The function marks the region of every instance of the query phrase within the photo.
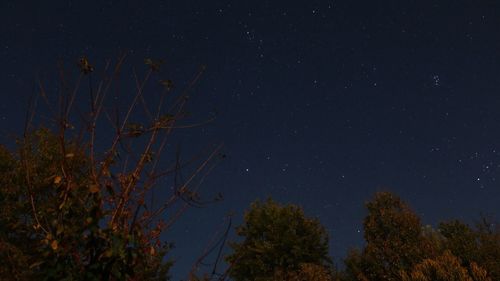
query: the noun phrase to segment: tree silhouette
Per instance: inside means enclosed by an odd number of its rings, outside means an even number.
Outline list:
[[[188,94],[205,68],[200,69],[184,91],[174,94],[171,81],[166,86],[160,70],[161,63],[148,60],[143,79],[134,71],[132,84],[136,87],[124,111],[120,111],[115,100],[108,101],[112,93],[116,96],[125,57],[121,56],[113,66],[107,62],[97,84],[92,85],[92,78],[97,72],[86,57],[79,60],[80,73],[73,84],[64,78],[68,72],[61,65],[61,91],[55,104],[40,82],[39,95],[32,100],[43,99],[54,121],[44,128],[33,123],[36,108],[32,106],[28,112],[24,135],[17,140],[18,150],[12,152],[0,146],[0,230],[0,280],[167,280],[171,262],[165,258],[171,244],[160,240],[160,234],[174,223],[188,207],[203,205],[212,201],[203,201],[197,193],[201,179],[211,168],[217,159],[220,147],[212,149],[207,153],[182,163],[178,151],[167,150],[167,144],[179,128],[194,127],[189,123],[185,123]],[[162,191],[166,198],[158,203],[159,179],[171,186],[172,194]],[[88,111],[77,108],[75,101],[85,94],[90,105]],[[162,168],[160,158],[166,153],[170,153],[170,167]],[[161,78],[159,83],[151,85],[155,77]],[[131,119],[141,121],[136,127]],[[154,92],[145,96],[146,88]],[[88,80],[88,89],[81,85]]]
[[[491,281],[487,274],[486,270],[482,269],[474,263],[470,264],[472,265],[470,273],[466,268],[462,266],[460,260],[449,251],[447,249],[443,254],[432,259],[425,259],[421,262],[413,267],[410,273],[401,272],[401,280],[404,281]]]
[[[282,206],[270,199],[264,202],[255,201],[246,213],[244,224],[237,228],[237,234],[242,237],[243,241],[230,244],[233,249],[233,253],[226,257],[230,265],[229,276],[237,281],[252,280],[279,280],[275,278],[289,278],[294,281],[301,276],[312,276],[314,270],[316,277],[311,280],[324,280],[331,262],[328,256],[328,239],[326,231],[316,219],[307,218],[299,207],[292,205]]]
[[[346,260],[346,271],[348,276],[354,280],[400,280],[400,271],[404,271],[409,269],[433,251],[433,246],[427,238],[423,235],[422,226],[418,217],[400,198],[389,192],[382,192],[375,194],[374,199],[367,203],[368,214],[364,221],[364,236],[366,241],[366,245],[362,253],[352,251]]]

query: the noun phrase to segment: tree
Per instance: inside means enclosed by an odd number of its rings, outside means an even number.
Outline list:
[[[23,136],[19,138],[17,152],[0,147],[0,259],[0,280],[167,280],[171,262],[165,258],[171,244],[160,240],[160,233],[170,226],[190,206],[203,204],[197,193],[199,175],[208,169],[218,153],[218,147],[200,161],[180,162],[178,151],[173,151],[175,162],[168,168],[160,171],[160,158],[173,132],[179,127],[191,127],[190,124],[178,124],[187,116],[185,110],[189,88],[177,97],[173,94],[170,80],[159,79],[160,83],[147,87],[158,92],[145,98],[144,91],[152,76],[160,76],[160,63],[146,60],[147,69],[143,80],[134,72],[136,90],[122,116],[118,108],[110,108],[106,101],[113,86],[119,82],[124,57],[120,57],[111,73],[108,63],[97,86],[92,85],[93,67],[85,57],[79,60],[80,73],[73,86],[66,80],[61,81],[61,92],[56,105],[40,85],[40,96],[45,102],[55,122],[44,127],[33,125],[35,109],[29,109]],[[159,178],[172,184],[172,195],[162,202],[154,201]],[[87,95],[90,108],[86,111],[74,109],[75,100],[82,95],[81,85],[86,79],[89,85]],[[179,176],[181,170],[188,173],[188,180],[182,181]],[[191,82],[190,87],[198,80],[203,68]],[[139,124],[131,122],[132,118],[143,121]],[[171,211],[171,216],[164,215],[167,209]],[[98,136],[98,130],[108,132]],[[102,145],[109,140],[109,146]]]
[[[365,258],[362,254],[358,249],[351,249],[344,260],[345,270],[341,274],[341,280],[348,281],[369,281],[368,277],[365,274],[368,267],[366,263]]]
[[[362,253],[353,252],[346,258],[346,272],[350,279],[355,280],[399,280],[400,271],[408,270],[435,251],[432,239],[427,239],[422,230],[422,226],[418,217],[400,198],[393,194],[388,192],[381,192],[374,195],[374,199],[366,204],[368,210],[368,214],[364,221],[364,236],[366,241],[366,245]]]
[[[477,233],[471,228],[468,225],[457,220],[447,222],[443,222],[438,225],[438,229],[443,238],[445,248],[449,250],[453,255],[459,258],[464,266],[468,267],[471,262],[478,260],[479,254],[479,249]]]
[[[235,242],[230,244],[233,250],[232,254],[228,255],[226,259],[230,265],[229,274],[235,281],[258,280],[272,280],[278,276],[282,278],[294,278],[312,273],[312,267],[325,269],[320,271],[317,280],[322,280],[331,264],[331,260],[328,256],[328,235],[317,219],[307,218],[304,214],[302,209],[294,205],[287,205],[283,206],[270,199],[264,202],[255,201],[245,215],[244,224],[237,228],[237,234],[244,239],[240,242]]]
[[[298,270],[294,271],[289,271],[287,272],[282,270],[278,270],[275,272],[272,280],[275,281],[305,281],[303,280],[312,281],[334,281],[331,270],[322,265],[313,264],[309,263],[301,263]]]
[[[461,260],[463,266],[472,270],[474,264],[478,265],[485,269],[489,276],[494,280],[500,280],[500,232],[498,228],[494,228],[492,223],[487,218],[484,218],[473,228],[462,222],[455,220],[448,222],[444,222],[439,225],[439,230],[443,237],[445,247]]]
[[[494,223],[485,217],[483,217],[480,222],[476,224],[476,228],[475,232],[478,238],[479,250],[478,257],[476,261],[478,264],[486,270],[493,280],[500,280],[500,226],[498,223]]]
[[[472,262],[470,273],[467,268],[462,266],[460,259],[453,255],[450,251],[446,250],[443,254],[431,259],[425,259],[421,262],[413,267],[410,273],[405,272],[401,272],[401,280],[404,281],[492,281],[488,276],[487,278],[487,272],[476,264]]]

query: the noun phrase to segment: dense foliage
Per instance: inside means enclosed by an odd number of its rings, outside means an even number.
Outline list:
[[[125,279],[148,280],[166,280],[170,263],[162,261],[167,249],[155,240],[145,236],[144,230],[117,231],[110,228],[106,223],[107,213],[102,195],[105,191],[93,185],[89,171],[89,161],[81,147],[68,141],[61,150],[59,138],[47,130],[40,130],[19,142],[18,153],[12,153],[0,146],[0,213],[0,259],[2,263],[0,270],[0,280],[121,280]]]
[[[34,124],[36,101],[28,111],[23,136],[18,139],[16,149],[0,148],[0,280],[168,280],[171,262],[165,257],[171,245],[160,239],[160,234],[177,220],[186,208],[192,205],[203,206],[194,187],[199,188],[199,173],[205,173],[210,161],[217,153],[217,148],[206,158],[201,155],[187,164],[180,161],[177,153],[171,168],[158,167],[161,156],[178,122],[187,116],[185,108],[190,88],[179,94],[172,93],[172,82],[160,76],[161,61],[145,60],[146,70],[143,78],[135,71],[130,101],[125,101],[122,113],[114,100],[110,105],[107,98],[114,87],[123,81],[120,76],[125,56],[120,56],[113,68],[110,60],[99,74],[96,86],[91,82],[94,68],[84,56],[78,61],[79,73],[76,81],[65,80],[66,72],[61,64],[61,89],[56,97],[50,96],[40,82],[39,97],[45,101],[51,122],[46,124]],[[174,176],[170,195],[163,192],[162,197],[152,201],[159,179],[166,181],[165,176]],[[75,108],[75,100],[86,97],[90,105],[88,109]],[[155,94],[144,97],[144,89],[150,80],[160,82],[147,88]],[[180,169],[189,175],[189,180],[179,180]],[[191,82],[191,87],[203,71],[203,67]],[[80,87],[86,79],[88,87]],[[132,118],[142,121],[135,123]]]
[[[342,274],[344,280],[376,281],[389,280],[421,281],[432,280],[500,280],[498,273],[500,266],[500,230],[484,219],[475,229],[459,221],[442,222],[436,231],[428,226],[422,226],[419,218],[400,198],[391,193],[384,192],[376,194],[373,200],[367,203],[368,214],[364,222],[364,226],[366,245],[361,251],[355,250],[351,251],[345,260],[346,270]]]
[[[322,280],[320,277],[330,264],[328,256],[328,237],[325,230],[316,219],[307,218],[299,207],[292,205],[282,206],[271,200],[253,203],[250,209],[245,215],[245,223],[237,229],[237,234],[242,237],[244,241],[232,243],[231,246],[235,252],[227,257],[227,261],[231,264],[230,275],[235,281],[256,280],[279,280],[285,277],[296,281],[299,276],[317,274],[317,280]],[[312,270],[311,267],[316,267],[321,270]]]
[[[229,274],[235,280],[300,280],[385,281],[389,280],[406,281],[485,281],[500,280],[498,273],[500,266],[500,229],[484,218],[475,228],[456,220],[439,224],[437,229],[422,225],[419,218],[406,203],[394,194],[386,192],[376,194],[366,205],[368,213],[364,221],[364,236],[367,244],[360,250],[353,249],[344,261],[344,271],[333,270],[326,254],[327,248],[325,231],[316,220],[306,218],[301,209],[293,205],[282,206],[272,201],[254,203],[246,214],[244,224],[236,230],[243,240],[232,244],[233,251],[227,258],[230,264]]]
[[[169,246],[159,240],[159,228],[135,227],[130,222],[116,228],[109,222],[112,211],[106,198],[110,199],[112,185],[96,184],[92,181],[90,161],[84,147],[71,139],[61,140],[59,136],[46,129],[40,129],[18,141],[17,150],[11,151],[0,145],[0,263],[0,280],[167,280],[171,263],[164,260]],[[417,215],[398,197],[390,192],[377,193],[367,204],[367,215],[364,221],[365,246],[360,250],[352,250],[344,261],[346,270],[335,272],[328,254],[328,234],[318,220],[306,217],[302,209],[294,205],[281,205],[270,199],[264,202],[255,201],[245,215],[243,224],[236,229],[241,241],[231,243],[232,253],[226,256],[229,277],[233,280],[304,280],[321,281],[325,280],[366,281],[390,280],[417,281],[443,280],[486,281],[500,280],[500,230],[485,217],[473,227],[457,220],[440,223],[436,229],[422,225]]]
[[[427,240],[422,231],[422,226],[418,217],[397,197],[390,193],[378,193],[372,201],[367,204],[368,214],[364,222],[364,233],[366,244],[362,254],[356,263],[359,268],[353,267],[353,261],[348,259],[348,269],[351,274],[360,278],[370,280],[399,280],[400,271],[409,269],[429,254],[428,251],[430,247]]]
[[[465,267],[461,265],[460,259],[453,255],[450,251],[446,250],[443,254],[432,259],[428,258],[423,260],[412,268],[410,272],[401,272],[401,280],[404,281],[489,281],[493,280],[488,277],[486,271],[473,262],[469,270]]]
[[[105,198],[109,198],[112,186],[96,185],[92,180],[90,162],[83,146],[70,139],[61,142],[61,138],[44,128],[20,139],[14,153],[0,145],[0,263],[0,280],[167,280],[171,263],[164,260],[169,246],[158,239],[159,229],[133,227],[127,222],[124,228],[111,225],[109,216],[112,212]],[[398,197],[390,192],[377,193],[366,205],[368,213],[364,221],[365,247],[360,250],[352,250],[345,260],[345,271],[334,271],[328,253],[328,234],[318,220],[306,217],[302,209],[294,205],[281,205],[271,200],[253,203],[245,216],[244,224],[236,228],[241,240],[230,244],[233,252],[226,257],[229,266],[228,273],[233,280],[304,280],[321,281],[325,280],[366,281],[390,280],[417,281],[443,280],[486,281],[500,280],[500,230],[484,218],[474,227],[457,220],[440,223],[436,229],[422,225],[417,215]]]

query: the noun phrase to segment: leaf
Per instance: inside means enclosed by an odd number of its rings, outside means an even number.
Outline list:
[[[149,153],[144,154],[144,158],[147,163],[152,162],[153,158],[153,153],[151,152],[147,152]]]
[[[60,223],[57,227],[56,231],[56,235],[59,235],[64,232],[64,229],[62,225]]]
[[[94,194],[100,191],[99,185],[95,184],[93,184],[89,186],[89,191],[93,194]]]
[[[103,255],[103,256],[108,258],[112,256],[113,256],[113,251],[110,249],[109,249],[105,251]]]
[[[92,65],[91,65],[86,57],[83,57],[79,59],[78,66],[79,66],[82,73],[84,74],[88,74],[94,71],[94,69]]]
[[[160,70],[160,66],[164,63],[162,59],[154,61],[153,60],[149,58],[145,58],[147,59],[144,59],[144,63],[150,67],[152,71],[158,72]]]
[[[50,245],[51,245],[51,247],[54,251],[58,249],[58,244],[57,240],[53,240]]]
[[[172,89],[174,85],[172,80],[168,79],[164,79],[159,81],[161,85],[165,87],[167,91]]]
[[[60,176],[56,176],[54,179],[54,184],[56,184],[57,185],[61,183],[62,179],[62,177]]]
[[[133,137],[137,137],[143,134],[145,130],[144,129],[143,125],[135,123],[128,123],[126,126],[128,135]]]
[[[170,114],[164,114],[166,115],[162,115],[159,119],[160,126],[167,126],[167,124],[171,121],[175,120],[174,116]]]

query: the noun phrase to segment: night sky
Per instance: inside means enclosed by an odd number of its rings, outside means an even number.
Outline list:
[[[152,1],[19,1],[1,0],[0,5],[0,128],[3,142],[12,134],[21,132],[28,100],[37,77],[57,80],[57,61],[62,59],[71,66],[84,54],[97,66],[126,52],[129,66],[144,67],[142,60],[148,57],[165,59],[167,72],[177,84],[187,83],[201,64],[208,67],[193,92],[190,110],[204,116],[217,109],[217,121],[184,134],[183,149],[221,142],[228,157],[212,171],[202,187],[207,194],[222,192],[226,200],[204,209],[192,209],[164,237],[177,246],[170,256],[178,261],[173,273],[176,280],[185,275],[212,235],[224,225],[226,214],[234,211],[236,224],[251,201],[271,196],[279,202],[300,204],[308,215],[318,217],[331,234],[331,253],[337,261],[346,254],[346,249],[363,244],[362,221],[365,214],[364,204],[376,191],[387,190],[397,193],[420,215],[424,223],[433,225],[442,220],[456,218],[471,222],[482,213],[500,216],[500,1]]]

